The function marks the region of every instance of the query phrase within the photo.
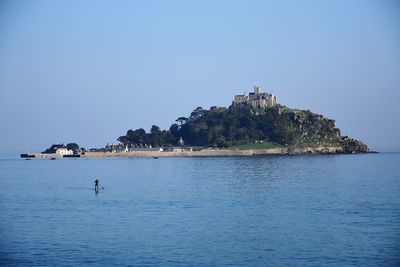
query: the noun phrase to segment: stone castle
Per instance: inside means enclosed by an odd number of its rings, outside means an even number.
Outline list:
[[[254,92],[247,95],[243,94],[244,95],[236,95],[234,96],[233,105],[244,105],[249,104],[257,108],[263,109],[275,106],[278,102],[277,101],[277,96],[273,94],[270,94],[265,92],[261,92],[260,87],[258,86],[254,86]]]

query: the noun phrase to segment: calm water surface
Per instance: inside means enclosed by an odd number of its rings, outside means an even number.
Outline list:
[[[99,265],[170,266],[400,266],[400,154],[372,154],[367,155],[234,157],[218,158],[160,158],[68,159],[56,160],[36,159],[28,161],[16,158],[0,157],[0,265],[24,266]],[[93,189],[95,177],[99,179],[104,189],[96,194]]]

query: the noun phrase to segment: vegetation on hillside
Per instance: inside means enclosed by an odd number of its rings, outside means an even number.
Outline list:
[[[288,146],[297,147],[335,146],[350,150],[358,149],[360,151],[369,149],[362,142],[341,136],[339,129],[335,127],[335,121],[309,111],[291,109],[281,105],[261,110],[248,105],[242,106],[232,106],[228,108],[218,108],[214,107],[209,110],[198,107],[187,117],[180,117],[170,126],[169,130],[162,130],[154,124],[148,134],[144,129],[129,130],[126,135],[118,137],[118,141],[129,146],[143,146],[147,145],[158,146],[176,146],[180,138],[184,140],[186,145],[209,147],[234,147],[243,149],[247,147],[264,148]]]

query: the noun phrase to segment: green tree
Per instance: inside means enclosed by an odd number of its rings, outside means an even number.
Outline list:
[[[120,136],[117,140],[125,146],[129,144],[130,144],[130,140],[129,140],[128,136],[124,135],[125,136]]]
[[[150,133],[150,138],[149,142],[153,145],[151,146],[161,146],[164,142],[162,134],[160,127],[159,127],[155,125],[154,124],[151,128]]]
[[[75,143],[68,143],[67,145],[67,149],[70,150],[72,150],[74,154],[79,154],[81,151],[79,145]]]
[[[190,115],[189,120],[191,121],[195,121],[199,119],[205,114],[205,110],[201,107],[197,107]]]
[[[188,118],[184,117],[180,117],[176,119],[176,123],[177,121],[180,125],[178,126],[182,127],[188,120]]]

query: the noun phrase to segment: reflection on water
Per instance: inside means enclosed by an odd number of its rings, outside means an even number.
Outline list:
[[[207,158],[141,158],[37,160],[7,159],[0,160],[0,265],[100,265],[219,266],[229,265],[242,266],[377,266],[398,264],[400,232],[400,171],[398,154],[370,155],[288,156]],[[106,188],[94,192],[94,177],[99,177],[100,183]]]

